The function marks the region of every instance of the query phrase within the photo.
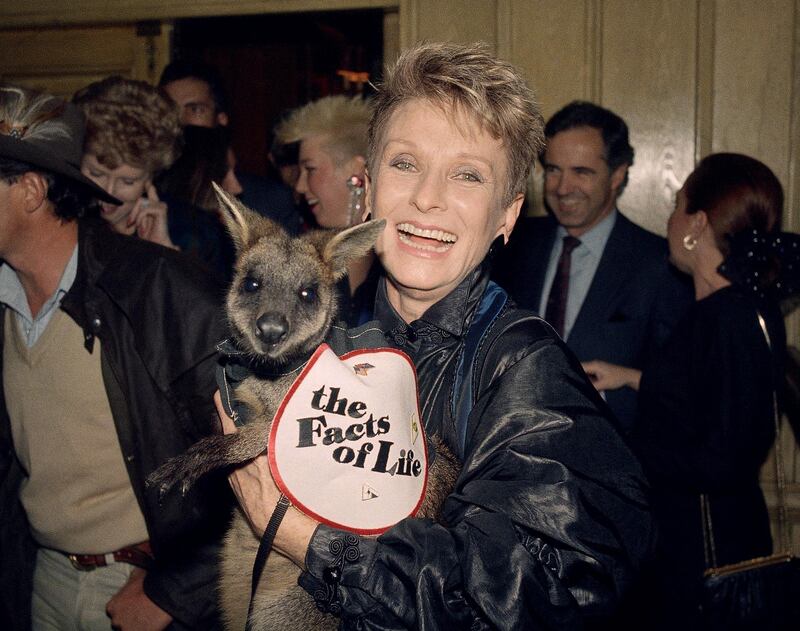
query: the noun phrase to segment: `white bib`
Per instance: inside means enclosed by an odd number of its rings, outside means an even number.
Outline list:
[[[424,494],[428,467],[425,434],[420,420],[415,369],[409,357],[398,350],[389,348],[357,350],[338,357],[327,344],[322,344],[315,352],[282,401],[271,428],[269,447],[269,463],[275,483],[297,508],[322,523],[366,535],[380,534],[404,518],[416,514]]]

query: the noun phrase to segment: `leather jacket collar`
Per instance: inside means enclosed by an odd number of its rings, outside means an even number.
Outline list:
[[[489,281],[489,266],[486,260],[466,276],[464,280],[450,293],[432,306],[417,320],[407,324],[389,302],[386,290],[387,279],[383,278],[378,286],[375,308],[375,318],[381,323],[381,327],[392,341],[399,346],[417,346],[419,341],[432,337],[437,338],[452,336],[458,338],[462,337],[477,305]]]
[[[84,330],[85,346],[91,353],[95,336],[107,342],[121,335],[121,327],[129,327],[133,343],[156,381],[163,389],[204,358],[216,353],[214,347],[196,348],[179,342],[184,339],[208,339],[208,335],[201,330],[209,325],[206,321],[181,318],[181,331],[167,330],[162,326],[164,322],[175,322],[174,312],[199,298],[194,288],[212,283],[200,269],[186,263],[181,254],[142,240],[114,233],[100,217],[80,218],[78,237],[78,268],[75,282],[62,301],[62,308]],[[151,295],[153,286],[160,287],[164,293],[163,300],[141,300],[142,296]],[[163,264],[166,258],[175,259],[171,265]],[[220,308],[219,323],[223,319]]]

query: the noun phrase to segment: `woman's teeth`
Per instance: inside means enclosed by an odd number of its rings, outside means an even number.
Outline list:
[[[418,228],[408,223],[402,223],[397,225],[400,240],[418,249],[437,252],[445,251],[455,243],[457,239],[457,235],[441,230],[434,230]],[[437,241],[443,245],[438,245],[422,243],[411,238],[412,236]]]

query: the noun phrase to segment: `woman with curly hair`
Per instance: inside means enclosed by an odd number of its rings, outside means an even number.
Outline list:
[[[176,106],[162,91],[144,82],[115,77],[110,77],[86,87],[75,94],[73,101],[84,111],[87,121],[81,172],[124,203],[119,206],[103,203],[100,212],[116,232],[132,234],[168,247],[177,248],[168,230],[167,207],[159,198],[153,183],[154,176],[171,165],[180,153],[181,127]]]
[[[178,159],[183,150],[183,134],[176,105],[163,91],[144,82],[127,79],[116,76],[93,83],[76,93],[73,100],[85,113],[87,121],[81,172],[123,203],[119,206],[101,203],[101,213],[115,231],[139,237],[186,253],[227,279],[230,275],[232,264],[232,244],[222,225],[213,214],[177,199],[160,197],[154,180]]]

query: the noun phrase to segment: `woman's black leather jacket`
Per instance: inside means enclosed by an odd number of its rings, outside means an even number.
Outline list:
[[[321,525],[314,534],[306,558],[307,570],[299,580],[320,606],[339,614],[344,629],[583,629],[610,612],[651,550],[654,536],[643,472],[615,426],[615,421],[574,357],[548,325],[538,318],[509,306],[491,328],[476,359],[480,366],[477,394],[469,416],[463,470],[444,507],[443,524],[409,517],[376,539],[360,537]],[[404,323],[386,300],[384,280],[379,287],[375,313],[389,341],[412,357],[418,373],[420,405],[427,432],[440,434],[454,451],[458,452],[451,402],[454,378],[467,327],[489,280],[485,266],[480,266],[446,297],[411,324]]]

